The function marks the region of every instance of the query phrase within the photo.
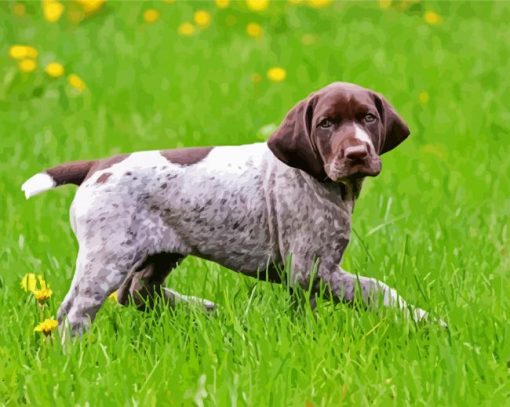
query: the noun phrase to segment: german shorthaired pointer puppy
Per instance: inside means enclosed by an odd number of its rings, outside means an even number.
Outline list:
[[[378,280],[350,274],[339,267],[351,230],[351,216],[364,177],[378,175],[381,170],[380,156],[399,145],[409,134],[408,127],[384,98],[374,92],[353,84],[334,83],[308,96],[293,108],[267,142],[247,145],[138,152],[100,160],[74,162],[63,164],[33,176],[21,186],[27,198],[60,185],[72,183],[80,186],[71,205],[71,225],[79,243],[76,271],[69,291],[58,312],[59,321],[64,321],[75,335],[86,329],[109,294],[117,290],[119,303],[126,304],[130,298],[142,309],[156,293],[163,293],[171,304],[180,301],[198,302],[207,308],[215,306],[211,302],[179,294],[162,286],[168,274],[188,254],[209,260],[252,277],[276,281],[283,277],[292,285],[318,291],[321,286],[336,300],[351,303],[355,300],[358,286],[361,298],[367,303],[380,295],[384,306],[398,307],[417,321],[427,316],[426,312],[407,305],[394,290]],[[290,276],[282,276],[280,271],[290,258]]]

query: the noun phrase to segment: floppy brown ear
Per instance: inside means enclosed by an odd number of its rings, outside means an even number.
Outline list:
[[[410,132],[408,126],[396,112],[394,108],[380,95],[376,95],[376,104],[383,122],[383,129],[379,146],[379,154],[381,155],[395,148],[409,136]]]
[[[279,127],[268,140],[268,147],[279,160],[290,166],[304,171],[322,181],[326,178],[322,160],[316,149],[313,141],[311,137],[313,113],[316,102],[316,97],[312,95],[299,103],[291,109]]]

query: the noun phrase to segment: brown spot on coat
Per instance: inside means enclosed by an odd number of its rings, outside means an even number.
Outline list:
[[[186,166],[194,164],[203,160],[209,153],[214,147],[195,147],[193,148],[189,148],[166,150],[161,150],[160,152],[162,156],[172,163],[181,165]]]
[[[96,181],[96,183],[105,183],[112,174],[113,173],[108,172],[104,172],[106,173],[101,174]]]

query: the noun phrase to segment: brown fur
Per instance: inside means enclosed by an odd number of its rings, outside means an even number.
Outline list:
[[[45,172],[50,175],[55,182],[57,186],[65,184],[72,184],[79,185],[83,182],[93,165],[94,165],[95,161],[92,160],[88,161],[79,161],[71,162],[59,165],[49,169]]]
[[[107,172],[102,174],[101,174],[96,181],[96,183],[105,183],[112,174],[112,173]]]
[[[127,154],[121,154],[105,159],[95,160],[77,161],[65,163],[46,170],[46,173],[50,175],[55,182],[56,186],[67,184],[81,185],[85,180],[89,178],[97,171],[106,169],[130,156]],[[101,183],[104,182],[108,179],[109,175],[104,174],[97,182]]]
[[[160,154],[172,163],[186,166],[194,164],[204,159],[209,153],[213,147],[197,147],[193,148],[189,148],[166,150],[162,150]]]
[[[408,127],[391,106],[383,97],[367,89],[347,83],[334,83],[314,93],[296,105],[287,115],[280,126],[268,141],[268,146],[277,157],[289,166],[303,170],[320,181],[338,181],[343,179],[377,175],[380,170],[379,155],[391,150],[403,141],[409,134]],[[365,158],[350,160],[345,154],[348,148],[360,145],[360,141],[355,139],[355,125],[359,126],[370,138],[374,148],[368,150]],[[347,161],[346,170],[338,172],[332,179],[332,172],[327,170],[337,165],[338,159]],[[367,123],[362,119],[369,114],[376,119]],[[326,119],[332,124],[327,129],[320,126]]]

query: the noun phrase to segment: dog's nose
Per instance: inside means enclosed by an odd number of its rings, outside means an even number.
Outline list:
[[[346,148],[345,151],[345,157],[348,159],[358,160],[363,159],[368,156],[368,150],[366,146],[364,145],[359,145],[355,146],[351,146]]]

